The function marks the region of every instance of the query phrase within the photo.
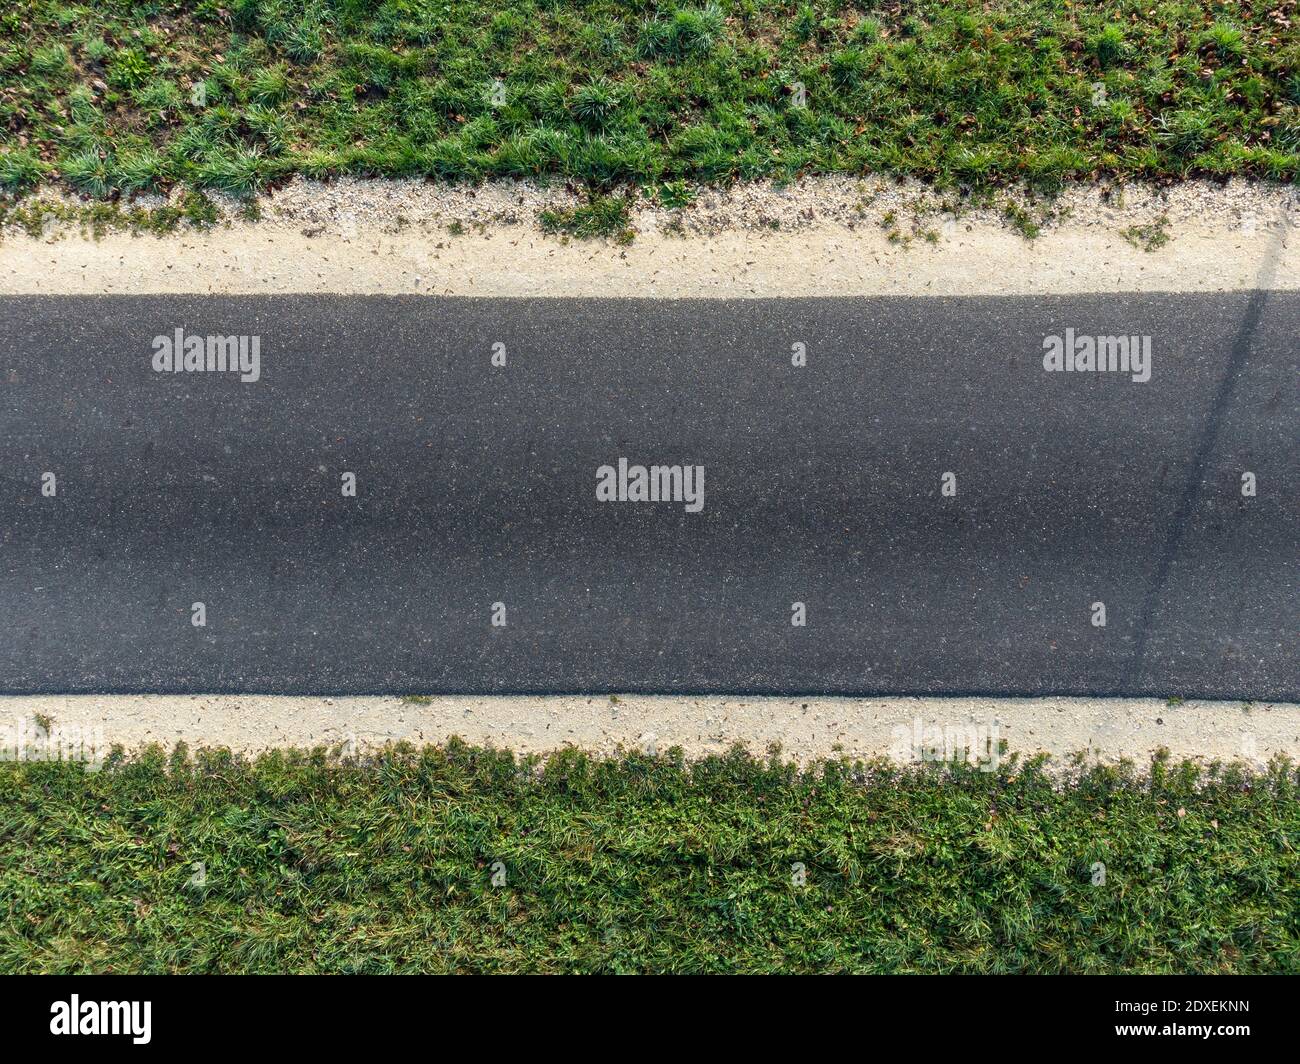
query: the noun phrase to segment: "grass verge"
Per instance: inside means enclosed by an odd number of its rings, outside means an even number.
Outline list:
[[[956,186],[985,187],[1025,181],[1039,188],[1100,174],[1166,179],[1198,174],[1294,180],[1300,172],[1300,42],[1293,3],[1224,4],[1215,0],[918,0],[914,3],[762,0],[691,3],[612,0],[382,0],[15,0],[0,11],[0,190],[15,197],[43,182],[58,182],[96,199],[183,187],[248,196],[293,174],[414,176],[458,180],[556,174],[605,191],[623,183],[655,188],[816,172],[889,172]]]
[[[675,754],[600,760],[569,752],[541,762],[454,743],[442,748],[393,750],[362,763],[314,754],[272,754],[250,762],[211,752],[115,756],[96,774],[67,763],[11,763],[0,766],[1,970],[8,972],[266,972],[541,971],[688,972],[1271,972],[1300,970],[1300,780],[1291,764],[1276,763],[1265,777],[1156,761],[1143,776],[1128,768],[1093,768],[1064,786],[1032,764],[1005,762],[999,772],[916,770],[828,762],[809,771],[736,753],[687,765]]]

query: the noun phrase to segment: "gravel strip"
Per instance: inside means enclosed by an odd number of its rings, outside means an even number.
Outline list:
[[[1277,754],[1300,759],[1300,705],[1139,699],[1039,698],[1034,699],[597,696],[434,696],[426,698],[226,695],[0,696],[0,753],[23,728],[30,737],[37,721],[131,749],[150,743],[224,747],[247,754],[277,748],[339,747],[358,753],[392,742],[441,743],[456,735],[470,743],[539,754],[574,747],[606,755],[625,749],[660,752],[679,746],[690,759],[722,753],[736,743],[761,756],[775,743],[786,757],[804,763],[826,758],[890,758],[901,763],[939,759],[942,753],[988,762],[988,752],[1050,755],[1057,770],[1069,772],[1078,753],[1088,762],[1147,761],[1163,748],[1179,759],[1235,761],[1261,771]]]
[[[1129,227],[1164,225],[1172,239],[1183,229],[1227,231],[1277,226],[1284,216],[1300,214],[1300,191],[1294,187],[1235,179],[1226,183],[1194,180],[1168,186],[1095,184],[1068,186],[1051,200],[1022,192],[1005,192],[984,200],[936,190],[915,180],[833,175],[812,177],[784,186],[762,182],[701,189],[687,206],[669,209],[643,193],[634,199],[631,215],[633,232],[663,232],[709,236],[735,230],[751,232],[791,231],[834,225],[852,230],[865,226],[897,231],[902,240],[951,230],[953,225],[1002,226],[1022,232],[1028,224],[1046,233],[1063,226],[1121,232]],[[515,227],[540,232],[542,211],[571,209],[585,202],[579,188],[557,181],[495,181],[476,186],[413,180],[343,178],[324,183],[297,177],[257,201],[257,228],[293,228],[306,234],[348,236],[363,232],[400,233],[413,227],[429,233],[457,226],[482,232],[490,228]],[[247,225],[248,204],[215,195],[219,216],[228,225]],[[47,190],[32,198],[69,205],[82,202],[58,190]],[[147,208],[163,205],[161,197],[139,196],[130,203]]]

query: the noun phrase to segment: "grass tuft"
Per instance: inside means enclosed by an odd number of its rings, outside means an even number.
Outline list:
[[[631,196],[619,194],[594,193],[579,207],[556,210],[548,209],[541,212],[540,223],[544,231],[583,238],[596,237],[609,237],[621,244],[631,243],[635,236],[631,226]]]

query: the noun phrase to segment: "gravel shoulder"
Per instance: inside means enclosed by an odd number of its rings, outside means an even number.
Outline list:
[[[645,201],[631,208],[627,238],[578,239],[542,231],[543,211],[572,209],[581,202],[577,192],[559,185],[501,181],[477,187],[388,180],[294,181],[259,203],[255,220],[238,203],[226,202],[216,226],[157,235],[110,229],[97,236],[49,217],[34,235],[11,225],[0,238],[0,293],[391,294],[683,298],[754,298],[778,296],[1067,294],[1081,292],[1215,291],[1300,288],[1300,241],[1293,235],[1300,199],[1291,187],[1248,182],[1189,182],[1168,188],[1075,186],[1054,200],[1008,199],[979,205],[946,198],[921,184],[878,178],[823,177],[783,187],[762,183],[706,192],[675,211]]]
[[[204,695],[139,695],[135,696],[0,696],[0,721],[12,733],[37,721],[132,749],[151,743],[225,747],[247,754],[278,748],[343,747],[354,752],[378,748],[389,742],[440,743],[456,736],[470,743],[541,754],[572,747],[600,753],[681,748],[690,759],[720,753],[739,743],[758,756],[777,743],[785,756],[801,763],[836,757],[915,760],[917,749],[944,743],[966,749],[987,739],[1019,755],[1049,753],[1058,769],[1068,768],[1077,753],[1088,762],[1145,761],[1163,748],[1179,759],[1239,761],[1261,770],[1276,754],[1300,759],[1300,705],[1280,703],[1173,702],[1151,699],[840,698],[612,696],[486,697],[433,695],[427,698]]]

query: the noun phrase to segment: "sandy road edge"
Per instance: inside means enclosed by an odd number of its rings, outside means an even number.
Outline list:
[[[1278,753],[1300,760],[1300,704],[1194,701],[1173,704],[1155,699],[1026,698],[873,698],[622,696],[435,696],[417,701],[388,696],[311,697],[246,695],[0,696],[0,748],[13,749],[20,728],[30,741],[39,727],[131,750],[150,743],[225,747],[247,754],[271,749],[342,745],[351,750],[373,749],[389,742],[440,743],[454,736],[474,744],[542,754],[572,747],[598,753],[680,747],[690,759],[723,752],[738,743],[760,755],[777,742],[786,756],[802,763],[835,757],[915,759],[915,750],[943,743],[965,749],[988,738],[1018,754],[1046,753],[1062,764],[1081,751],[1090,761],[1113,762],[1126,758],[1142,763],[1163,748],[1179,759],[1242,761],[1260,770]]]
[[[155,236],[116,231],[91,240],[57,225],[40,237],[9,227],[0,241],[0,294],[415,294],[494,297],[757,298],[809,296],[1043,295],[1091,292],[1209,292],[1251,289],[1300,289],[1300,198],[1294,188],[1259,184],[1190,182],[1167,190],[1129,190],[1123,196],[1092,187],[1074,188],[1042,215],[1042,235],[1028,240],[999,209],[952,207],[918,184],[826,177],[783,189],[748,185],[709,193],[680,212],[645,206],[632,216],[634,236],[627,245],[611,239],[572,240],[542,231],[537,220],[547,206],[567,203],[560,189],[523,182],[498,182],[472,189],[399,181],[295,182],[267,200],[257,221],[230,213],[218,227]]]

